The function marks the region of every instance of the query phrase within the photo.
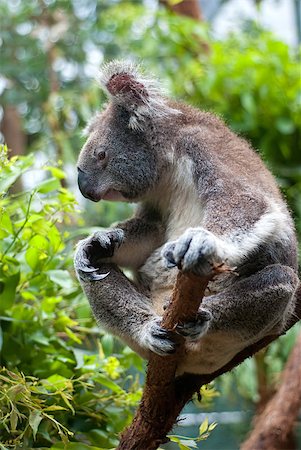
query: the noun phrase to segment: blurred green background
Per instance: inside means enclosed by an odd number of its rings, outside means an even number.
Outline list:
[[[130,215],[133,209],[131,205],[86,202],[79,196],[76,184],[76,158],[84,141],[82,130],[94,112],[100,109],[105,99],[95,80],[100,64],[116,57],[142,62],[145,70],[160,78],[171,96],[222,116],[231,128],[249,140],[275,175],[292,210],[299,238],[301,234],[301,159],[300,136],[301,122],[300,49],[298,45],[288,44],[262,26],[261,13],[269,1],[251,1],[256,12],[255,21],[243,16],[233,32],[218,38],[214,30],[213,14],[223,16],[222,7],[232,2],[217,1],[208,21],[205,16],[205,2],[200,1],[197,18],[186,17],[173,9],[181,2],[97,0],[9,0],[0,0],[0,48],[1,136],[9,151],[2,147],[0,159],[0,354],[2,370],[0,374],[0,448],[100,449],[116,447],[118,432],[128,423],[141,392],[144,364],[134,353],[97,328],[73,273],[72,258],[74,242],[97,226],[107,226]],[[204,406],[189,405],[187,419],[176,431],[179,435],[196,436],[199,440],[184,441],[186,446],[208,449],[236,449],[246,436],[257,404],[273,390],[300,327],[296,326],[285,337],[216,382],[214,390],[203,393],[208,405],[203,417]],[[206,426],[199,435],[198,427],[206,419],[219,424],[205,441]],[[292,0],[288,2],[296,15],[300,5]],[[300,36],[300,21],[296,20],[296,37]],[[170,444],[163,448],[179,448]]]

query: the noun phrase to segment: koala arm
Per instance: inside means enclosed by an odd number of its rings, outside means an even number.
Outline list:
[[[194,270],[201,275],[208,273],[213,262],[217,264],[224,262],[231,266],[238,266],[255,251],[261,246],[268,248],[270,243],[279,242],[279,247],[284,247],[293,237],[293,228],[291,219],[277,189],[261,187],[261,179],[267,179],[271,176],[262,165],[258,166],[258,177],[255,182],[253,174],[249,175],[243,166],[233,166],[219,154],[217,150],[208,149],[209,144],[203,140],[199,132],[191,133],[181,143],[180,154],[186,155],[179,159],[177,172],[186,180],[195,180],[189,185],[189,191],[185,194],[184,199],[189,197],[194,199],[194,207],[189,209],[182,201],[176,208],[182,210],[186,206],[186,212],[192,216],[187,218],[187,222],[197,226],[187,228],[183,234],[174,233],[176,240],[171,240],[164,246],[163,255],[172,266],[176,265],[186,270]],[[170,229],[176,229],[175,223]],[[199,223],[196,222],[199,215]]]
[[[109,257],[103,257],[100,253],[100,258],[105,262],[114,263],[119,266],[137,270],[145,261],[150,254],[164,242],[164,228],[157,212],[145,206],[141,205],[138,209],[135,216],[130,219],[118,224],[110,230],[96,233],[99,235],[105,236],[111,232],[117,233],[118,237],[118,245],[114,246],[112,253]]]
[[[151,222],[141,218],[134,218],[117,225],[117,228],[123,230],[123,240],[120,246],[114,253],[110,261],[120,266],[135,269],[139,268],[153,251],[163,243],[163,234],[161,228],[161,223]]]

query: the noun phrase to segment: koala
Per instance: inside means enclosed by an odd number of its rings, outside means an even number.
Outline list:
[[[102,68],[99,81],[109,100],[103,111],[96,114],[87,127],[87,140],[80,153],[77,166],[79,188],[83,196],[94,202],[102,200],[132,202],[138,204],[133,217],[105,231],[98,231],[77,244],[74,261],[76,273],[93,311],[95,318],[102,327],[120,338],[145,359],[153,352],[164,356],[176,350],[180,334],[185,338],[185,354],[178,366],[178,375],[185,373],[204,374],[212,373],[227,363],[240,351],[270,334],[281,333],[293,312],[296,299],[295,293],[299,283],[297,272],[297,243],[292,219],[273,177],[257,154],[246,141],[234,133],[215,115],[169,99],[163,94],[157,81],[143,74],[139,67],[127,62],[113,61]],[[166,331],[160,326],[164,307],[170,300],[178,269],[202,276],[212,275],[214,266],[223,263],[236,268],[235,272],[228,272],[210,281],[199,311],[193,322],[179,324],[174,331]],[[127,277],[120,268],[132,269],[132,277]]]

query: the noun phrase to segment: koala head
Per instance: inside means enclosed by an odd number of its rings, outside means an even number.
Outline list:
[[[102,199],[111,200],[140,201],[154,185],[160,176],[161,158],[159,152],[154,144],[154,140],[152,135],[154,123],[164,120],[167,116],[178,114],[178,111],[170,107],[165,99],[160,93],[155,82],[140,75],[138,70],[135,66],[122,62],[112,62],[105,66],[101,72],[100,81],[102,86],[109,98],[109,102],[105,110],[94,117],[87,128],[88,138],[79,156],[78,163],[78,182],[81,193],[92,201],[98,201]]]

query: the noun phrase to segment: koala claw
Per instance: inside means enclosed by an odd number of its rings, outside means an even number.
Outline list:
[[[123,230],[119,229],[113,229],[108,231],[99,231],[90,237],[90,241],[87,246],[91,247],[89,251],[92,258],[97,259],[112,257],[114,253],[115,248],[119,248],[122,243],[124,238],[124,234]]]
[[[123,231],[120,229],[112,229],[114,230],[96,232],[95,234],[79,242],[76,251],[74,259],[74,264],[78,277],[82,281],[97,281],[102,280],[110,273],[100,273],[99,263],[100,259],[112,257],[114,252],[115,248],[120,246],[123,240]]]
[[[163,256],[167,263],[167,268],[177,267],[185,271],[190,271],[200,276],[209,275],[212,271],[214,263],[219,263],[223,260],[218,254],[217,244],[215,236],[208,231],[200,227],[201,228],[189,228],[177,241],[169,242],[163,247]]]
[[[83,269],[77,269],[77,273],[80,280],[83,281],[97,281],[102,280],[108,276],[110,272],[104,274],[96,273],[99,269],[96,268],[91,270],[87,270],[87,268]]]
[[[175,330],[176,332],[190,341],[196,341],[202,336],[206,333],[209,327],[209,323],[212,318],[211,312],[204,310],[200,310],[197,315],[196,319],[194,321],[188,322],[182,324],[178,324]]]
[[[92,267],[89,261],[85,256],[81,258],[79,257],[79,253],[83,254],[84,253],[78,251],[75,258],[75,264],[74,262],[76,273],[77,271],[78,278],[82,281],[96,281],[104,279],[105,277],[109,275],[109,273],[102,274],[100,273],[96,273],[100,270],[98,268]]]
[[[179,344],[177,336],[174,332],[163,329],[160,324],[162,319],[154,319],[147,327],[147,331],[143,333],[143,346],[155,353],[162,356],[175,353]]]

